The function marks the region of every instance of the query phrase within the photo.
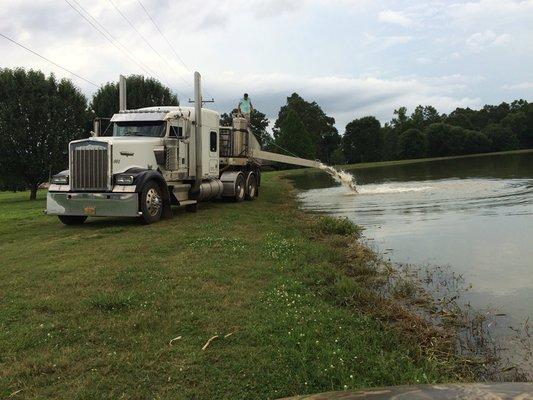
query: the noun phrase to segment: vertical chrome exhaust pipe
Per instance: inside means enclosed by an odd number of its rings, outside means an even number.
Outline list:
[[[202,160],[202,113],[201,115],[202,107],[201,82],[201,77],[200,73],[196,71],[194,74],[194,85],[195,107],[195,140],[196,162],[196,171],[194,192],[197,193],[199,190],[202,180],[203,175]]]
[[[119,80],[119,111],[123,111],[127,110],[127,103],[126,82],[126,78],[122,75],[120,75]]]

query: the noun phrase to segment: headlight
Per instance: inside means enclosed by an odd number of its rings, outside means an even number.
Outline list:
[[[52,177],[51,182],[53,184],[63,185],[67,185],[69,182],[69,176],[67,175],[56,175]]]
[[[129,185],[133,184],[134,178],[134,176],[129,174],[119,174],[121,175],[116,175],[115,179],[115,183],[118,185]]]

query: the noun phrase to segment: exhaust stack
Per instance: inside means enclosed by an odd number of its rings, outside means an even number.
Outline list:
[[[96,138],[97,137],[100,136],[101,130],[101,118],[95,118],[93,121],[93,132],[92,132]]]
[[[127,110],[127,101],[126,82],[126,78],[122,75],[120,75],[119,80],[119,111],[123,111]]]
[[[195,142],[196,160],[195,191],[196,193],[199,189],[202,181],[203,174],[202,161],[202,112],[201,114],[202,106],[201,83],[201,77],[200,73],[196,71],[194,74],[194,86],[195,118]]]

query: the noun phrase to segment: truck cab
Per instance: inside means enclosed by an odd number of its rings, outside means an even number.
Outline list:
[[[64,224],[81,224],[90,216],[140,217],[145,223],[151,223],[171,214],[171,204],[185,206],[191,211],[195,210],[198,202],[223,197],[237,200],[252,199],[258,194],[259,176],[258,165],[248,158],[235,162],[238,157],[220,157],[221,151],[219,113],[205,108],[172,106],[168,107],[153,107],[122,111],[112,116],[108,136],[96,135],[90,138],[74,141],[69,144],[69,168],[53,177],[47,198],[46,214],[57,215]],[[227,156],[235,155],[224,141],[223,153]],[[233,137],[234,127],[224,127],[225,133]]]

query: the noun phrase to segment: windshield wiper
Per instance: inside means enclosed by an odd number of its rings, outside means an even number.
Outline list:
[[[138,131],[132,131],[130,132],[126,132],[125,131],[124,136],[145,136],[143,135]]]

